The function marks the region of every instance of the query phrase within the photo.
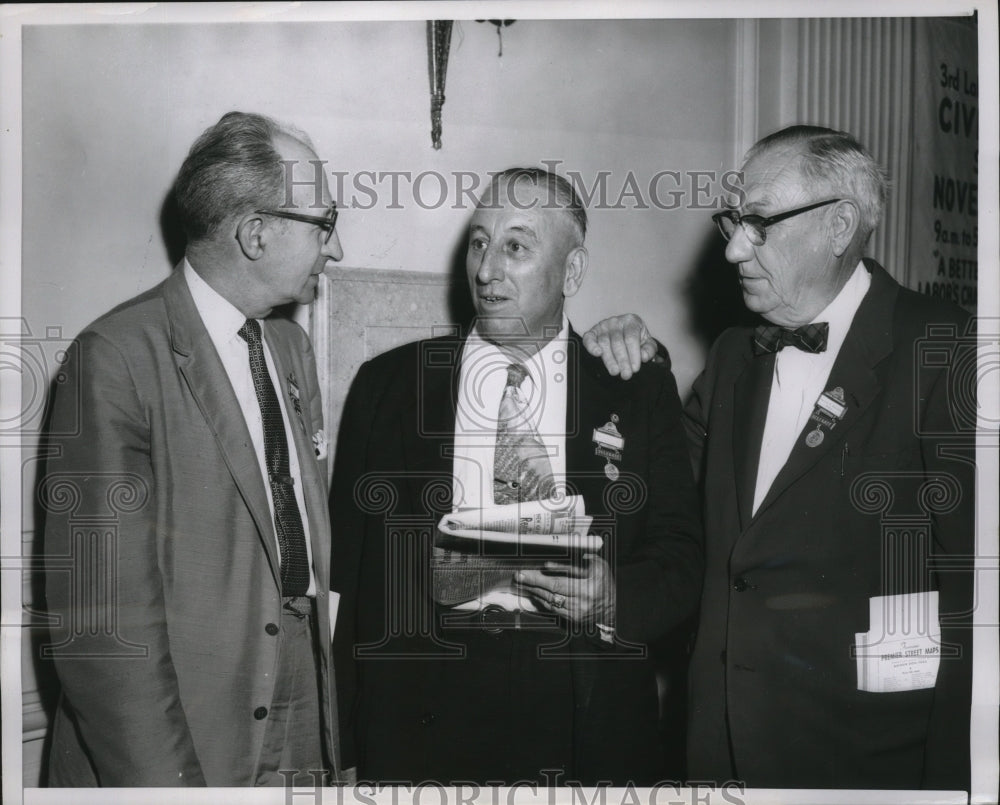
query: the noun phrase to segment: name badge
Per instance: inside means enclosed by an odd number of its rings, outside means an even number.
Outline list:
[[[617,414],[612,413],[610,419],[604,426],[594,429],[592,440],[596,446],[595,455],[605,459],[606,463],[604,470],[606,477],[613,481],[618,479],[620,472],[619,468],[611,462],[617,461],[622,462],[625,440],[617,427],[620,420]]]
[[[814,423],[814,428],[808,432],[805,438],[806,445],[811,448],[819,446],[824,440],[826,431],[831,431],[845,415],[847,411],[844,391],[842,387],[837,387],[831,390],[823,392],[818,399],[809,420]]]

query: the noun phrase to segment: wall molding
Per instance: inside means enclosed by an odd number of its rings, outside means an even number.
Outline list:
[[[453,274],[338,266],[320,277],[316,300],[309,308],[307,330],[312,341],[323,398],[324,429],[327,436],[330,457],[334,454],[342,409],[351,381],[362,362],[387,349],[412,340],[443,334],[456,328],[450,299],[459,282]],[[328,473],[332,477],[332,461],[328,461]]]

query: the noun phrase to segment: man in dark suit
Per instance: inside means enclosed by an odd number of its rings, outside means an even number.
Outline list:
[[[763,139],[746,155],[742,204],[714,215],[727,244],[726,257],[736,265],[746,306],[765,320],[764,326],[729,328],[714,344],[685,411],[694,463],[703,488],[706,537],[706,576],[690,676],[688,770],[692,780],[741,780],[754,787],[965,789],[969,784],[974,445],[960,423],[975,415],[974,399],[955,372],[969,316],[955,306],[905,290],[862,251],[881,215],[888,188],[880,167],[849,134],[797,125]],[[588,346],[629,373],[653,350],[635,317],[601,325]]]
[[[586,214],[573,188],[562,177],[536,169],[513,169],[496,176],[473,215],[465,264],[478,319],[468,338],[447,337],[405,345],[363,364],[347,400],[339,437],[331,503],[336,546],[333,587],[343,595],[335,649],[339,666],[356,658],[357,679],[343,677],[342,705],[361,780],[564,784],[568,781],[650,784],[661,776],[655,677],[646,645],[694,611],[702,570],[700,531],[675,382],[665,363],[632,384],[608,376],[599,361],[586,355],[563,313],[564,299],[578,291],[587,267]],[[502,571],[464,597],[441,596],[435,526],[443,514],[508,502],[523,503],[562,490],[581,495],[603,548],[573,561],[538,562],[533,568]],[[513,428],[503,408],[514,400],[528,425],[512,438],[525,452],[513,463],[503,459]]]
[[[305,136],[258,115],[229,112],[195,142],[178,175],[174,193],[188,240],[185,259],[163,283],[96,320],[79,335],[53,407],[52,428],[58,448],[38,492],[47,510],[45,525],[48,609],[57,618],[46,656],[53,657],[63,690],[53,729],[49,781],[54,786],[285,785],[297,771],[300,785],[338,778],[338,738],[330,644],[329,587],[330,541],[321,399],[311,347],[303,330],[288,319],[268,316],[280,305],[313,300],[319,272],[342,255],[327,187],[301,184],[286,196],[286,169],[301,165],[310,176],[315,153]]]

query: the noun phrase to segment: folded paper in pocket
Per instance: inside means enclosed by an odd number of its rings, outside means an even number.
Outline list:
[[[854,651],[857,667],[857,690],[878,693],[916,690],[934,687],[940,663],[941,639],[937,591],[888,596],[877,596],[870,599],[870,630],[866,633],[856,633]]]

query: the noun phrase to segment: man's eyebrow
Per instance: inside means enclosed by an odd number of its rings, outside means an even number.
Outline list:
[[[769,197],[765,196],[746,203],[742,205],[743,214],[755,214],[760,215],[765,213],[762,212],[772,205],[773,200]]]
[[[537,240],[538,236],[535,230],[530,226],[526,224],[516,224],[510,227],[509,227],[507,231],[512,232],[519,233],[531,238]]]

